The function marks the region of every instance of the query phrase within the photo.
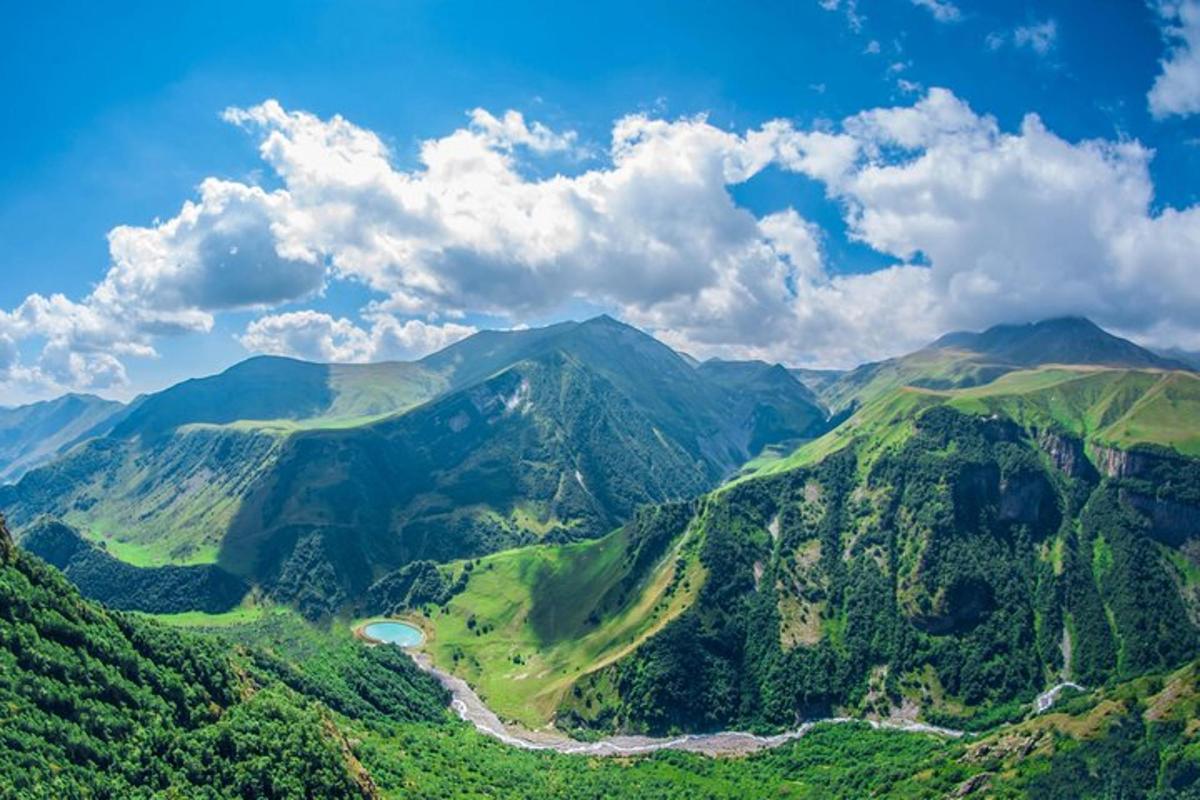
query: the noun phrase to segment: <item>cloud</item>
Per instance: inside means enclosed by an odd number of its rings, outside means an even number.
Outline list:
[[[986,47],[992,51],[997,51],[1009,44],[1018,49],[1026,48],[1041,56],[1049,54],[1057,44],[1058,30],[1057,20],[1051,18],[1044,21],[1016,27],[1010,32],[993,32],[988,34],[985,40]]]
[[[238,339],[246,349],[255,352],[290,356],[322,362],[356,363],[385,360],[405,360],[419,357],[442,348],[475,332],[476,328],[452,323],[437,325],[414,319],[403,322],[390,315],[376,315],[370,330],[365,330],[346,318],[335,318],[323,312],[304,310],[263,317],[251,323]]]
[[[1153,186],[1147,169],[1152,153],[1136,142],[1066,141],[1048,130],[1036,115],[1027,115],[1016,133],[1002,132],[994,118],[978,115],[948,90],[934,89],[914,106],[864,112],[845,121],[842,127],[867,156],[828,187],[844,203],[851,236],[886,254],[908,262],[920,256],[929,263],[920,289],[937,300],[939,327],[975,327],[1003,321],[1081,312],[1126,331],[1147,332],[1166,319],[1193,328],[1187,321],[1200,302],[1193,259],[1188,256],[1200,236],[1200,207],[1151,213]]]
[[[1013,32],[1013,44],[1018,48],[1027,47],[1040,55],[1045,55],[1052,49],[1057,40],[1057,22],[1053,19],[1049,19],[1042,22],[1015,28]]]
[[[1200,112],[1200,0],[1160,0],[1154,4],[1168,49],[1161,63],[1161,70],[1148,94],[1149,109],[1157,120],[1174,115],[1185,116]]]
[[[11,376],[13,367],[18,363],[19,357],[19,351],[13,338],[7,334],[0,333],[0,381],[9,380]]]
[[[819,6],[826,11],[835,12],[840,11],[844,14],[848,26],[855,32],[862,32],[866,18],[858,10],[857,0],[818,0]]]
[[[962,14],[960,10],[954,3],[949,0],[911,0],[913,5],[924,8],[931,13],[938,22],[956,22],[962,19]]]
[[[535,122],[531,125],[527,124],[522,114],[514,110],[507,111],[502,117],[498,118],[482,108],[476,108],[470,113],[472,129],[482,134],[490,144],[511,150],[514,146],[524,146],[537,153],[549,153],[571,150],[575,145],[577,135],[573,130],[557,134],[541,123]]]
[[[779,118],[741,132],[720,128],[702,116],[667,119],[635,113],[614,121],[608,148],[574,173],[533,178],[517,156],[572,152],[577,139],[512,114],[472,113],[463,127],[422,142],[415,165],[400,169],[379,136],[339,116],[324,119],[270,102],[224,115],[255,137],[275,189],[210,179],[173,219],[142,228],[118,228],[109,236],[113,263],[94,291],[80,301],[36,294],[0,318],[0,337],[43,342],[39,361],[27,366],[7,355],[9,375],[94,386],[124,380],[123,357],[153,355],[157,335],[210,329],[215,315],[230,309],[264,308],[239,338],[245,348],[332,362],[416,357],[472,332],[471,326],[447,321],[484,313],[518,325],[532,313],[550,317],[581,302],[609,310],[700,356],[760,357],[791,362],[849,365],[915,348],[946,330],[1075,313],[1145,338],[1200,336],[1194,253],[1200,250],[1200,207],[1156,209],[1149,167],[1153,153],[1135,141],[1063,140],[1033,114],[1009,131],[946,89],[932,88],[905,104],[871,109],[806,130]],[[850,275],[830,260],[827,233],[787,204],[758,215],[735,201],[734,188],[772,169],[817,180],[840,211],[849,237],[891,260],[885,269]],[[318,309],[275,311],[314,296],[331,281],[354,281],[373,297],[356,315],[335,316]]]
[[[177,216],[151,227],[116,226],[107,236],[113,265],[93,296],[101,304],[138,308],[148,315],[147,322],[207,328],[212,322],[203,315],[193,313],[273,305],[310,296],[323,288],[326,266],[312,251],[282,252],[272,227],[282,219],[289,199],[284,193],[269,193],[260,188],[211,178],[201,183],[198,202],[186,202]]]

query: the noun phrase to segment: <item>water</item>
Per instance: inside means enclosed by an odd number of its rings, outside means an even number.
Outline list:
[[[404,647],[412,647],[422,644],[424,636],[420,629],[410,624],[396,621],[384,621],[368,624],[362,631],[363,635],[372,640]]]

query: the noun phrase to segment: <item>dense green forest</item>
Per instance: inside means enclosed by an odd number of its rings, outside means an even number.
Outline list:
[[[13,798],[256,797],[358,797],[370,795],[370,780],[356,765],[347,742],[330,716],[330,708],[364,719],[442,721],[445,699],[439,687],[396,650],[354,647],[326,651],[313,664],[301,667],[260,650],[232,648],[216,639],[182,632],[85,601],[57,571],[15,547],[0,522],[0,796]]]

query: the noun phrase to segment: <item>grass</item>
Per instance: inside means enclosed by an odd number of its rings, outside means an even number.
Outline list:
[[[858,442],[867,445],[858,455],[864,469],[888,448],[902,443],[913,432],[913,421],[921,411],[938,403],[941,395],[927,390],[903,387],[877,397],[865,405],[841,425],[819,438],[806,443],[788,456],[762,462],[758,469],[746,469],[733,483],[750,478],[779,473],[814,465],[830,455]]]
[[[534,546],[491,555],[475,562],[467,588],[451,600],[445,612],[435,609],[430,616],[418,619],[428,636],[425,646],[437,665],[464,677],[500,716],[537,729],[552,721],[566,691],[580,678],[623,657],[690,605],[703,579],[703,569],[693,556],[677,563],[691,532],[680,537],[655,567],[624,592],[621,587],[630,579],[628,562],[629,532],[625,527],[601,539],[562,546]],[[683,570],[676,581],[676,568]]]
[[[207,423],[194,423],[180,427],[179,432],[185,434],[198,431],[229,430],[246,433],[261,433],[279,436],[286,436],[298,432],[316,430],[340,430],[360,427],[374,423],[394,415],[390,412],[371,415],[345,416],[324,416],[302,419],[241,420],[225,424]]]
[[[120,560],[137,567],[155,567],[167,565],[202,565],[216,562],[219,549],[217,543],[207,542],[192,549],[183,557],[176,555],[178,544],[175,540],[160,540],[141,542],[122,538],[116,531],[123,528],[111,520],[103,519],[78,528],[84,536],[102,547],[107,553]],[[66,520],[69,524],[74,523],[73,515],[67,515]]]
[[[175,627],[194,628],[226,628],[251,624],[259,621],[272,614],[292,614],[291,610],[281,607],[244,603],[243,605],[226,612],[214,614],[197,611],[191,611],[173,614],[149,614],[145,615],[158,621]]]
[[[816,464],[828,456],[850,445],[858,445],[860,468],[866,469],[879,455],[910,437],[915,419],[923,410],[942,403],[961,411],[982,416],[1003,415],[1026,427],[1062,429],[1096,444],[1126,448],[1141,444],[1154,444],[1170,447],[1187,456],[1200,456],[1200,375],[1158,370],[1133,370],[1096,367],[1050,366],[1007,373],[988,384],[962,389],[939,390],[900,385],[901,375],[888,372],[874,379],[878,386],[862,395],[871,398],[840,426],[783,457],[773,455],[747,464],[730,484],[758,476],[774,474]]]
[[[1050,367],[1008,374],[988,385],[948,394],[949,405],[973,413],[1001,413],[1024,425],[1054,425],[1097,443],[1125,448],[1140,444],[1160,444],[1190,456],[1200,455],[1200,428],[1195,421],[1200,418],[1200,376],[1191,373],[1154,371]]]

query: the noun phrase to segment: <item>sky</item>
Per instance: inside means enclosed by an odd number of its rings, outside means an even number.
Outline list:
[[[228,3],[24,4],[10,8],[0,38],[0,98],[8,118],[0,140],[0,405],[80,390],[124,399],[267,352],[329,362],[417,358],[482,328],[509,328],[609,313],[699,357],[760,358],[800,366],[845,367],[910,351],[948,331],[1079,314],[1149,345],[1200,348],[1200,0],[1117,1],[805,0],[777,3],[484,4],[451,2]]]

